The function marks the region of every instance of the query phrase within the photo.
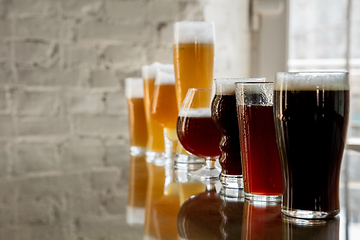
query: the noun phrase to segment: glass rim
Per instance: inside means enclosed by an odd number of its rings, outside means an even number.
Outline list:
[[[337,74],[349,74],[349,72],[347,71],[308,71],[300,72],[296,71],[298,72],[277,72],[276,75],[302,75],[300,74],[307,75],[312,75],[321,74],[325,75],[326,74],[330,75]]]
[[[263,84],[261,85],[266,84],[274,84],[274,82],[272,81],[268,81],[270,82],[235,82],[235,85],[244,85],[248,84],[250,85],[259,84]]]
[[[191,89],[191,91],[200,91],[211,90],[215,90],[215,88],[188,88],[188,93]]]
[[[227,81],[235,80],[235,83],[237,83],[236,80],[238,80],[238,82],[245,82],[242,80],[251,80],[253,81],[248,81],[251,82],[257,82],[253,80],[263,80],[267,81],[266,80],[266,78],[243,78],[231,77],[229,78],[214,78],[214,81],[225,81],[229,80]]]

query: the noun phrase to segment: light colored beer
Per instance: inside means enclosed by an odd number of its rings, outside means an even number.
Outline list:
[[[176,128],[176,125],[178,113],[178,109],[176,100],[175,89],[175,84],[174,73],[165,73],[158,70],[157,77],[155,83],[153,99],[152,105],[151,112],[152,117],[165,128]]]
[[[128,112],[129,129],[130,137],[130,146],[141,147],[146,147],[147,141],[147,130],[145,114],[144,105],[144,99],[143,80],[140,78],[127,78],[125,81],[125,92],[127,100]]]
[[[155,64],[144,66],[142,68],[142,74],[144,82],[144,105],[145,109],[146,121],[148,132],[147,147],[146,145],[147,151],[158,152],[164,152],[164,145],[163,128],[160,124],[155,121],[151,115],[151,104],[153,96],[155,79],[156,75],[156,67],[160,65],[159,63],[153,63]]]
[[[189,88],[212,88],[213,84],[214,47],[214,27],[213,23],[207,22],[178,22],[174,24],[174,36],[173,55],[175,70],[175,77],[176,81],[175,83],[178,108],[180,108],[183,101]]]

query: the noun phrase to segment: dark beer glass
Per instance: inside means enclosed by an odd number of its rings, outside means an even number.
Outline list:
[[[340,212],[339,199],[339,181],[341,164],[346,140],[349,117],[349,90],[348,73],[343,72],[317,73],[277,73],[274,86],[274,116],[278,146],[281,160],[283,177],[283,201],[282,210],[283,214],[294,217],[312,219],[332,217]]]
[[[225,188],[243,188],[243,184],[242,167],[240,151],[239,135],[238,122],[236,108],[235,85],[236,82],[254,81],[265,81],[265,78],[240,79],[238,78],[223,78],[221,79],[215,79],[215,95],[213,99],[211,108],[212,118],[215,124],[219,130],[222,136],[220,143],[221,155],[219,161],[222,168],[222,171],[220,175],[220,181]]]
[[[219,144],[221,136],[211,117],[211,101],[214,93],[213,89],[208,89],[190,88],[184,100],[179,112],[177,124],[177,134],[180,142],[184,149],[194,155],[205,159],[206,166],[196,171],[190,172],[187,174],[197,179],[204,181],[218,179],[221,170],[214,165],[220,154]]]
[[[238,118],[239,134],[242,162],[245,198],[260,201],[281,201],[282,197],[282,185],[281,168],[279,155],[276,140],[273,113],[273,82],[247,82],[241,83],[236,83],[236,95]]]

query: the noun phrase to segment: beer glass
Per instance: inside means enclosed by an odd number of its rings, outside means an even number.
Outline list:
[[[148,132],[148,136],[146,148],[147,161],[151,162],[157,159],[161,158],[164,151],[164,143],[163,130],[162,126],[153,119],[150,112],[151,108],[151,103],[153,96],[155,79],[156,77],[156,69],[163,64],[156,62],[152,63],[154,64],[142,66],[142,77],[144,81],[144,102],[146,121]]]
[[[174,159],[175,155],[177,143],[176,124],[177,120],[178,112],[175,93],[175,83],[174,70],[173,65],[170,65],[166,67],[166,66],[158,68],[157,71],[152,102],[151,109],[151,114],[152,118],[160,124],[164,129],[165,153],[165,158],[168,160]]]
[[[241,159],[240,150],[239,135],[237,114],[236,107],[235,86],[235,82],[252,81],[265,81],[265,78],[240,79],[236,78],[224,78],[222,79],[215,79],[215,87],[216,89],[214,98],[212,104],[212,118],[215,124],[221,133],[222,137],[220,144],[221,154],[219,161],[222,168],[222,171],[220,177],[220,181],[224,187],[231,188],[243,188],[243,181]]]
[[[276,74],[274,86],[274,115],[277,139],[282,166],[283,180],[283,201],[282,210],[283,214],[294,217],[313,219],[332,217],[340,212],[339,200],[339,181],[341,164],[346,140],[349,117],[349,89],[348,72],[329,72],[295,73],[283,72]]]
[[[198,170],[188,173],[193,177],[205,181],[218,179],[220,173],[220,169],[214,165],[220,154],[219,144],[221,136],[211,117],[211,102],[213,95],[213,89],[202,89],[190,88],[180,109],[177,124],[177,134],[180,142],[185,149],[192,154],[205,159],[206,165]]]
[[[236,95],[239,129],[239,134],[242,162],[245,198],[260,201],[281,201],[282,197],[282,185],[281,168],[279,155],[276,140],[273,113],[273,82],[240,82],[236,84]]]
[[[125,93],[127,101],[128,111],[128,116],[130,136],[130,151],[132,156],[139,155],[144,155],[146,151],[147,135],[147,131],[144,106],[144,95],[143,80],[140,78],[125,78]]]
[[[173,27],[174,33],[173,55],[173,59],[175,70],[175,84],[178,109],[180,108],[189,88],[212,88],[213,84],[214,45],[215,40],[214,23],[210,22],[196,21],[184,21],[180,22],[176,22]],[[180,144],[178,144],[177,155],[175,162],[175,168],[180,164],[198,163],[203,164],[203,160],[187,153]]]

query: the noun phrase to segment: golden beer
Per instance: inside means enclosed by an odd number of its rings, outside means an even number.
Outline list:
[[[142,68],[142,72],[144,83],[144,105],[145,109],[146,121],[148,132],[147,147],[146,145],[147,151],[154,152],[164,152],[164,143],[163,130],[162,126],[153,119],[150,112],[151,108],[151,104],[153,96],[155,79],[156,73],[156,67],[157,63],[152,65],[145,66]]]
[[[125,93],[127,100],[128,112],[129,130],[129,134],[131,150],[131,154],[138,154],[141,152],[141,148],[145,149],[147,142],[147,130],[145,114],[144,105],[144,95],[143,80],[140,78],[126,78],[125,81]]]
[[[183,101],[189,88],[212,88],[213,84],[213,72],[214,50],[214,44],[202,43],[185,43],[183,44],[174,44],[173,49],[173,53],[175,69],[176,83],[176,90],[178,107],[180,108]]]
[[[175,71],[175,77],[176,81],[175,83],[178,108],[180,108],[189,88],[212,88],[213,84],[214,47],[214,24],[209,22],[188,22],[178,22],[174,24],[174,35],[173,56]]]

